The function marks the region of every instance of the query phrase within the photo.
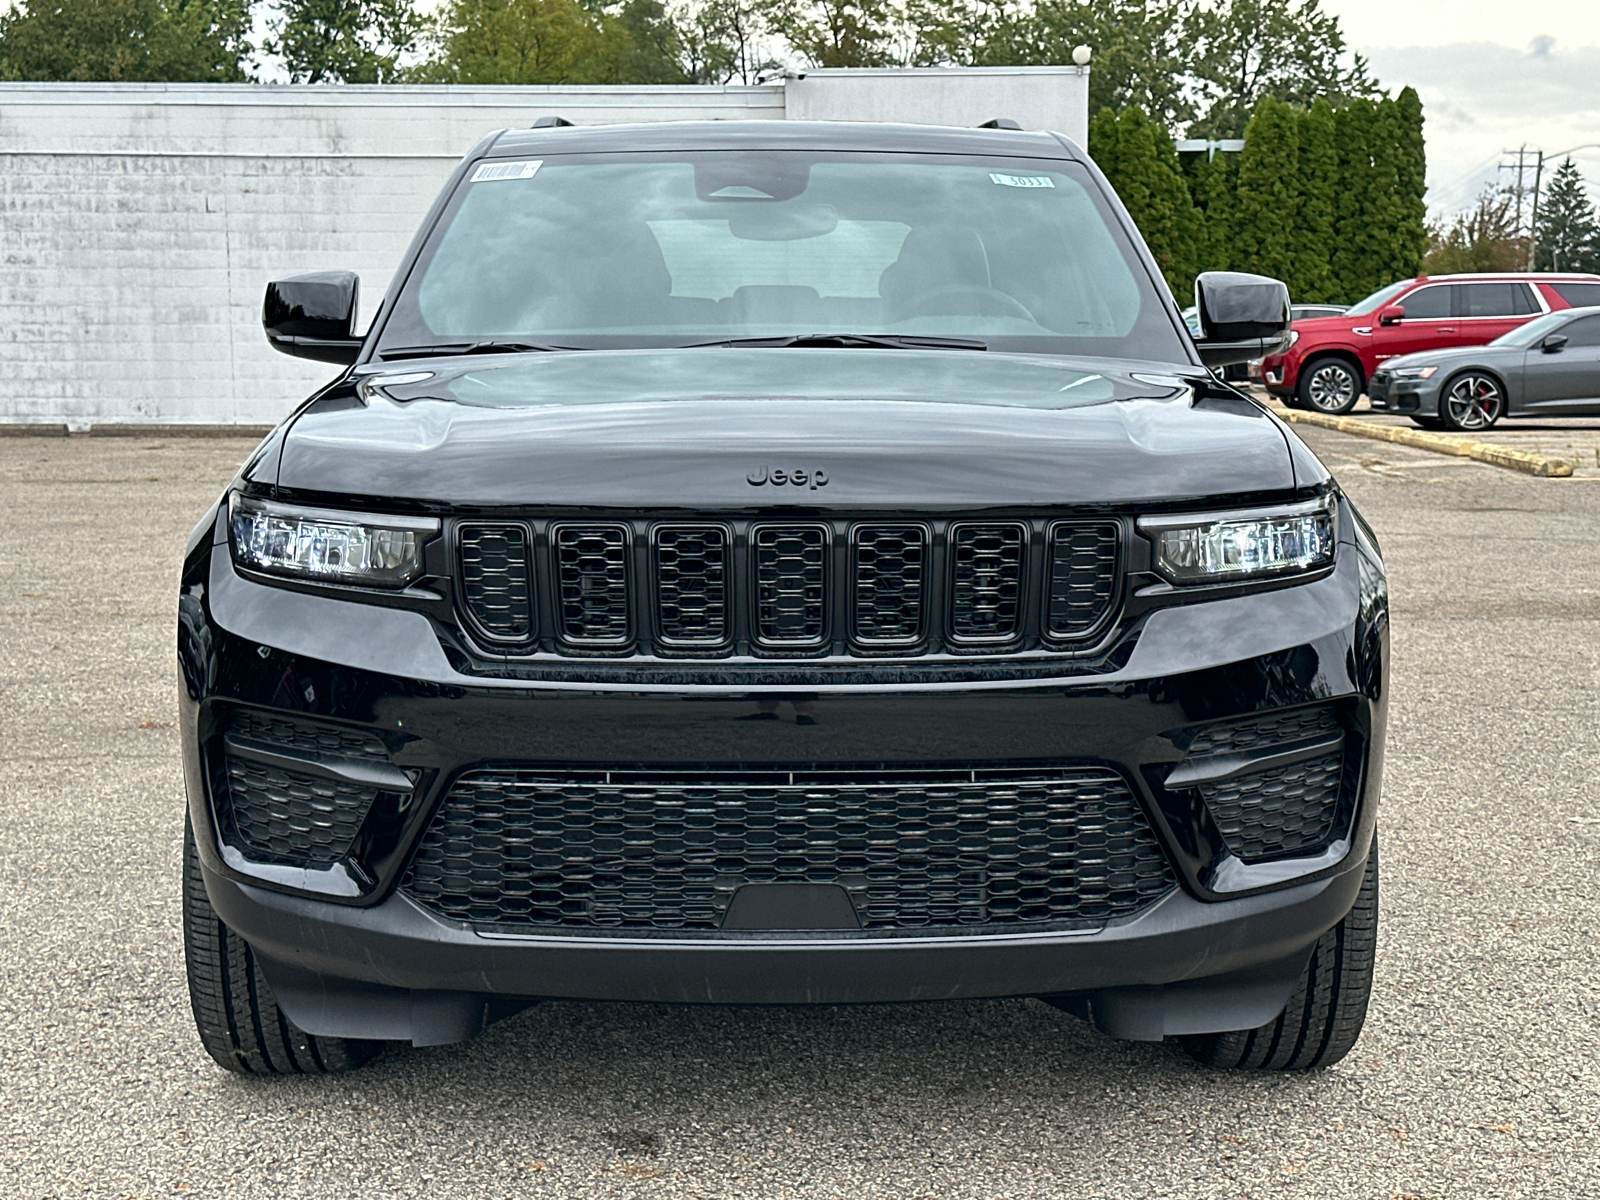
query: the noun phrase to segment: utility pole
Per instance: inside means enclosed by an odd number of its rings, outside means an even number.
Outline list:
[[[1538,245],[1538,229],[1537,225],[1543,164],[1545,160],[1544,152],[1539,150],[1536,161],[1529,229],[1529,245],[1526,270],[1531,272],[1535,269]]]

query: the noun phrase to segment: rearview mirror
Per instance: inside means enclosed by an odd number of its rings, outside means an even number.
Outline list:
[[[1569,341],[1567,335],[1561,334],[1552,334],[1542,339],[1541,346],[1544,353],[1553,353],[1561,351]]]
[[[310,273],[267,284],[262,319],[269,345],[280,352],[302,358],[348,365],[356,360],[363,341],[353,333],[357,310],[359,278],[353,271]]]
[[[1286,346],[1291,325],[1288,289],[1283,282],[1263,276],[1233,272],[1206,272],[1197,277],[1195,289],[1200,335],[1194,340],[1204,365],[1216,367],[1274,355]]]
[[[1379,323],[1383,326],[1389,326],[1399,323],[1405,316],[1405,308],[1401,305],[1390,305],[1379,311]]]

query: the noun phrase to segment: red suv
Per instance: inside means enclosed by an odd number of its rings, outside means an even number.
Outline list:
[[[1340,315],[1295,321],[1287,350],[1263,360],[1261,371],[1266,388],[1290,406],[1340,415],[1352,409],[1378,363],[1401,355],[1447,347],[1483,345],[1546,311],[1600,304],[1600,275],[1507,273],[1420,277],[1391,284]]]

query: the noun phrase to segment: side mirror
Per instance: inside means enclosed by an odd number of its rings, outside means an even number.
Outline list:
[[[1379,311],[1379,323],[1383,326],[1390,326],[1399,323],[1405,316],[1405,308],[1401,305],[1389,305]]]
[[[1201,333],[1194,341],[1204,364],[1213,367],[1239,363],[1276,354],[1287,346],[1291,325],[1289,292],[1284,282],[1263,276],[1232,272],[1206,272],[1199,276],[1194,287]]]
[[[355,362],[363,341],[353,333],[357,310],[359,278],[353,271],[311,273],[269,283],[266,288],[262,319],[269,344],[278,351],[297,357],[347,365]]]
[[[1568,335],[1560,334],[1552,334],[1542,339],[1541,348],[1544,353],[1553,353],[1560,352],[1568,343]]]

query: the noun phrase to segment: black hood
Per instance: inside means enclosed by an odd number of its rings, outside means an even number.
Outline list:
[[[1145,503],[1291,490],[1296,483],[1287,441],[1278,423],[1250,401],[1229,397],[1196,400],[1194,383],[1161,366],[960,351],[778,349],[762,348],[530,354],[391,365],[326,394],[296,418],[283,446],[278,485],[294,492],[379,499],[397,497],[468,507],[736,508],[780,504],[866,509]]]

